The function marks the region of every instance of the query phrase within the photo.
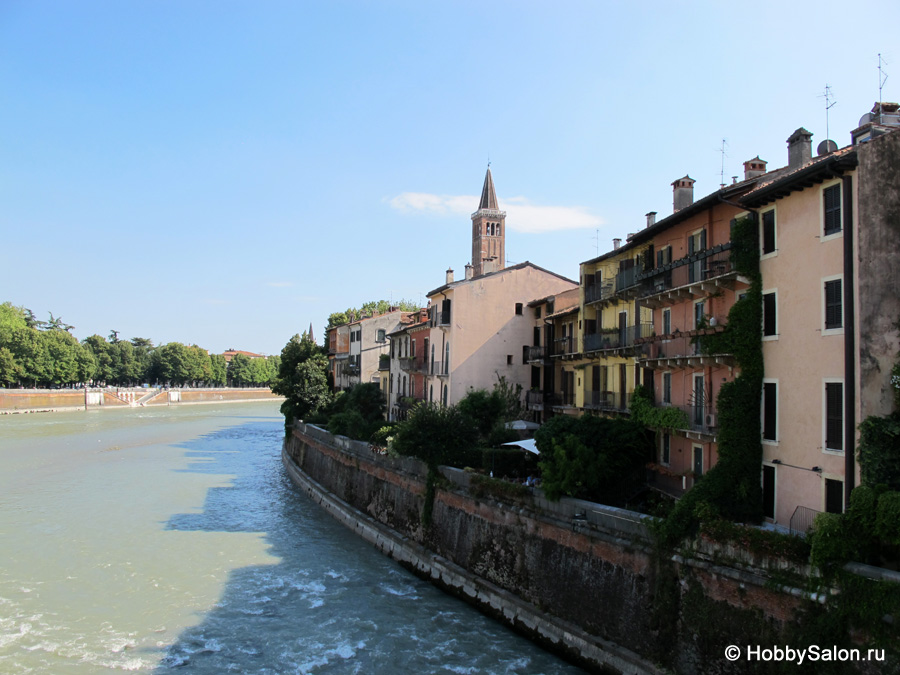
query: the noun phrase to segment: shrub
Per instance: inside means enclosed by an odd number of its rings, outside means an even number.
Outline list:
[[[462,454],[476,445],[478,433],[472,419],[461,413],[455,405],[447,407],[423,403],[413,409],[406,420],[397,426],[392,447],[398,454],[417,457],[423,460],[433,469],[442,464],[451,464],[455,454]]]

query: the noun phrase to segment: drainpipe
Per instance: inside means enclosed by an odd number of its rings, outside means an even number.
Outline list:
[[[845,462],[844,471],[844,510],[849,509],[851,492],[855,486],[855,445],[856,423],[855,311],[854,294],[855,290],[854,261],[852,180],[852,176],[842,176],[843,241],[843,276],[844,368],[844,401],[845,417],[844,432],[845,436],[844,445]]]

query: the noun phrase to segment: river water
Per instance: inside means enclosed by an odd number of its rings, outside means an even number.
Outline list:
[[[351,533],[293,488],[279,460],[284,425],[275,402],[265,402],[1,416],[0,430],[0,673],[103,673],[119,671],[211,673],[575,673],[579,671],[404,570]]]

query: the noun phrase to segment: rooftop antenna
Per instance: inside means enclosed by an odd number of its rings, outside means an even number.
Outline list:
[[[725,158],[728,156],[726,152],[727,143],[726,139],[722,139],[721,150],[720,148],[721,156],[720,185],[721,189],[725,187],[724,178],[724,168]]]
[[[831,87],[826,82],[824,93],[820,97],[825,99],[826,125],[826,139],[830,139],[829,124],[829,110],[837,103],[831,99],[833,99],[833,95],[831,91]]]
[[[888,80],[888,75],[884,72],[882,67],[882,63],[887,64],[888,62],[882,57],[881,53],[878,53],[878,60],[879,82],[879,114],[880,112],[880,105],[883,100],[883,84]]]
[[[596,229],[595,232],[593,239],[595,243],[596,253],[597,256],[599,256],[599,248],[600,242],[599,229]]]

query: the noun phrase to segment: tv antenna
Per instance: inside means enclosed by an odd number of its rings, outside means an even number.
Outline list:
[[[829,126],[829,110],[837,103],[833,100],[833,94],[830,85],[826,83],[824,93],[818,97],[825,99],[826,125],[826,139],[830,139]]]
[[[599,256],[599,250],[600,242],[599,229],[597,229],[596,228],[594,237],[591,238],[595,241],[596,255]]]
[[[724,170],[725,158],[728,156],[726,152],[726,148],[728,144],[726,139],[722,139],[720,151],[721,153],[720,185],[721,189],[725,187],[724,178]]]
[[[878,101],[880,105],[883,100],[883,85],[888,80],[888,76],[883,70],[882,65],[884,62],[885,66],[888,62],[882,57],[881,53],[878,53],[878,60],[879,82],[879,97]]]

